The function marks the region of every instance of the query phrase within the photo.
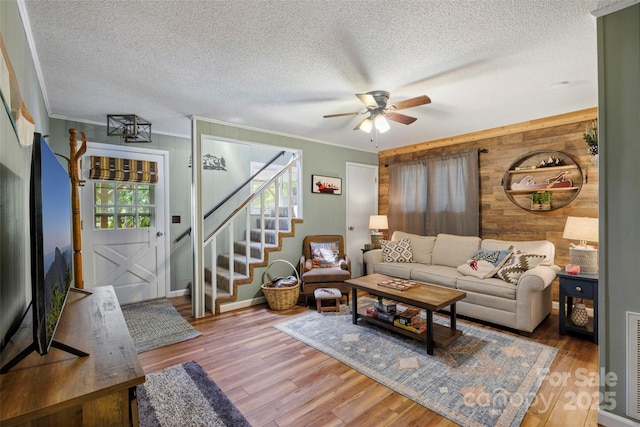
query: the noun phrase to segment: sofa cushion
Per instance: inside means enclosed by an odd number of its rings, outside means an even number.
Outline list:
[[[332,267],[328,268],[315,268],[311,270],[305,272],[302,276],[302,281],[306,283],[338,282],[350,279],[351,278],[351,274],[349,270],[345,270],[339,267]]]
[[[470,259],[475,252],[480,248],[480,238],[473,236],[461,236],[441,233],[437,236],[432,255],[432,264],[452,267],[456,268]]]
[[[414,261],[413,258],[411,242],[408,238],[404,238],[398,241],[381,240],[380,242],[382,249],[384,262],[389,262],[410,263]]]
[[[420,264],[412,263],[388,263],[382,262],[374,265],[374,272],[377,273],[400,278],[407,279],[411,279],[411,270],[416,266],[420,266]]]
[[[395,231],[392,236],[391,240],[396,241],[402,240],[404,238],[410,239],[414,262],[425,264],[432,264],[432,254],[436,239],[436,236],[423,236],[399,231]]]
[[[456,268],[452,267],[437,265],[414,264],[414,267],[411,271],[411,279],[420,282],[453,288],[455,288],[457,279],[464,276],[457,272]]]
[[[498,278],[515,285],[518,281],[523,273],[541,263],[545,260],[545,255],[533,254],[528,254],[517,248],[508,260],[497,272],[495,276]]]
[[[465,276],[457,280],[457,289],[459,290],[494,296],[511,300],[515,300],[517,286],[512,283],[506,282],[500,279],[495,278],[481,279],[470,276]]]
[[[507,249],[512,246],[521,250],[529,254],[536,254],[545,255],[546,257],[544,261],[540,263],[540,265],[553,266],[555,262],[555,245],[551,242],[547,240],[531,241],[510,241],[491,239],[483,239],[481,243],[481,247],[491,250],[498,250]]]
[[[312,258],[312,263],[314,268],[328,268],[337,267],[339,264],[339,241],[333,242],[311,242],[310,246]]]
[[[476,277],[482,279],[494,276],[497,272],[507,260],[512,253],[512,249],[500,250],[489,250],[481,248],[465,263],[457,267],[457,271],[464,275]]]

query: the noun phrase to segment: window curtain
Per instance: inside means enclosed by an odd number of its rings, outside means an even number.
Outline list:
[[[141,160],[126,159],[97,156],[91,156],[90,179],[118,181],[142,183],[158,183],[158,171],[157,162]]]
[[[397,230],[416,234],[436,236],[439,232],[462,235],[479,235],[479,184],[478,153],[476,149],[462,152],[428,157],[419,162],[390,165],[389,178],[389,224],[390,232]]]
[[[427,207],[427,192],[425,189],[427,173],[423,162],[413,162],[415,163],[391,164],[389,167],[389,213],[388,217],[390,233],[397,230],[420,235],[425,235],[426,231],[426,218],[425,214]]]

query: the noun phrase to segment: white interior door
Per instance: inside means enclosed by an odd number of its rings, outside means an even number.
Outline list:
[[[82,173],[86,182],[81,192],[83,278],[85,288],[113,285],[120,304],[125,304],[163,297],[167,294],[167,278],[169,274],[169,258],[166,250],[169,246],[165,229],[167,223],[165,202],[168,198],[165,191],[167,178],[164,167],[167,153],[153,150],[95,144],[91,144],[83,158]],[[158,163],[158,184],[148,184],[95,180],[89,180],[90,160],[91,155],[152,161]]]
[[[378,204],[378,166],[347,162],[346,167],[346,195],[347,203],[346,212],[347,216],[346,247],[347,255],[352,259],[352,277],[358,277],[364,274],[363,267],[363,255],[362,250],[365,244],[370,242],[370,231],[368,227],[369,216],[377,214]]]

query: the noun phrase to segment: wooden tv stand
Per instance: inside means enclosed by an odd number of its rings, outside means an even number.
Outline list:
[[[51,347],[47,355],[41,356],[36,352],[32,353],[0,377],[0,425],[6,426],[58,425],[73,426],[136,426],[138,419],[135,387],[146,380],[112,285],[92,289],[92,295],[70,292],[55,335],[55,340],[90,354],[86,357],[79,357]],[[27,327],[22,327],[3,351],[2,358],[3,364],[32,341],[30,323]]]

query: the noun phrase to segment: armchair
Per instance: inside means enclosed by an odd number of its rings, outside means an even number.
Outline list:
[[[315,290],[319,288],[338,288],[342,294],[346,296],[347,305],[349,305],[349,295],[352,287],[344,282],[351,278],[351,261],[345,252],[344,239],[342,235],[313,235],[304,237],[303,244],[303,254],[300,261],[300,276],[302,283],[301,293],[307,302],[309,296],[313,296]]]

